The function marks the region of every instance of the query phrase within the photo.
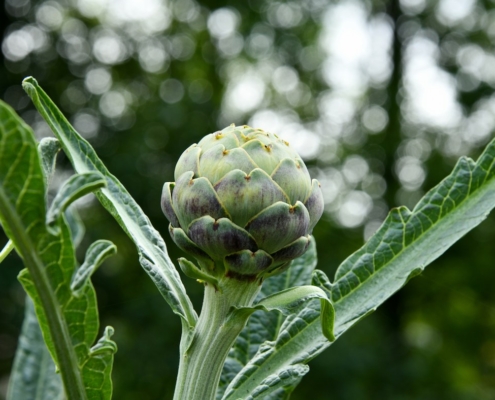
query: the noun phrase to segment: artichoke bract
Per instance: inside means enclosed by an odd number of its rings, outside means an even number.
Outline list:
[[[172,238],[178,247],[196,258],[202,272],[214,277],[226,276],[241,280],[254,280],[283,271],[293,259],[303,254],[308,247],[312,230],[323,213],[323,198],[319,182],[311,179],[303,161],[287,142],[273,134],[246,126],[238,127],[231,125],[223,130],[206,136],[197,144],[193,144],[181,155],[175,170],[175,183],[164,183],[161,205],[163,212],[170,222],[169,229]]]

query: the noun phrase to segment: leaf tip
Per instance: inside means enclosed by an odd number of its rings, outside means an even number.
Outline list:
[[[112,355],[117,352],[117,345],[111,338],[114,333],[114,328],[110,326],[106,326],[106,327],[102,336],[94,346],[90,350],[90,356],[105,354],[110,354]]]
[[[54,236],[59,236],[61,232],[60,226],[58,224],[58,215],[50,214],[47,217],[46,224],[46,228],[49,233]]]
[[[111,326],[106,326],[105,330],[104,331],[104,336],[108,341],[114,335],[115,331],[113,327]]]
[[[118,253],[118,249],[116,245],[114,243],[110,242],[111,244],[108,249],[108,255],[111,256],[116,255]]]
[[[323,335],[331,342],[334,342],[336,339],[334,332],[335,318],[335,310],[333,304],[328,300],[320,299],[321,305],[321,312],[320,316],[321,320],[321,326]]]
[[[30,76],[25,78],[22,82],[22,87],[31,98],[35,93],[36,91],[36,87],[39,87],[38,83],[34,77]]]
[[[33,77],[31,76],[27,76],[29,77],[24,78],[22,82],[23,84],[28,83],[32,84],[36,86],[38,85],[38,84],[37,80]]]

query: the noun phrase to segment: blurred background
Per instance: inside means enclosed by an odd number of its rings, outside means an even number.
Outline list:
[[[495,129],[495,0],[312,0],[290,1],[248,0],[4,0],[1,12],[0,97],[14,107],[40,138],[52,135],[19,85],[25,76],[33,75],[144,209],[167,242],[172,259],[182,256],[168,237],[167,222],[159,207],[162,183],[173,180],[174,165],[183,150],[204,135],[233,123],[254,125],[277,134],[294,145],[309,166],[312,176],[321,182],[325,199],[325,215],[314,231],[319,251],[319,267],[332,276],[337,266],[376,230],[391,207],[404,204],[412,208],[423,194],[447,175],[460,155],[478,156]],[[494,214],[372,315],[353,328],[310,364],[311,370],[294,393],[291,399],[412,399],[495,399],[495,218]],[[93,279],[97,291],[102,325],[114,325],[119,348],[114,365],[115,400],[171,399],[178,365],[179,323],[139,265],[133,244],[92,196],[77,203],[88,231],[78,253],[81,260],[88,245],[96,239],[111,239],[120,251],[100,268]],[[22,321],[24,294],[16,278],[23,264],[14,253],[0,267],[0,399],[4,398]],[[61,154],[54,188],[72,173],[66,158]],[[183,278],[198,310],[201,303],[201,285]],[[7,241],[0,232],[0,247]]]

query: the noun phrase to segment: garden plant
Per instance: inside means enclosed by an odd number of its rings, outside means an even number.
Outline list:
[[[108,325],[100,334],[96,297],[90,277],[102,262],[118,250],[109,240],[98,240],[88,248],[84,262],[78,267],[74,250],[81,240],[82,226],[72,202],[92,191],[137,246],[139,262],[181,322],[180,363],[175,392],[175,400],[242,399],[287,399],[309,369],[307,363],[325,350],[350,327],[369,314],[483,220],[495,205],[495,141],[490,142],[477,161],[461,157],[451,174],[428,192],[411,211],[404,206],[391,210],[383,224],[367,242],[340,265],[333,280],[317,269],[316,243],[310,234],[323,212],[323,200],[319,182],[311,180],[304,163],[287,142],[262,129],[234,125],[208,135],[182,153],[175,170],[175,182],[164,185],[161,203],[173,241],[193,259],[178,259],[183,274],[204,286],[204,301],[199,317],[183,286],[179,272],[170,259],[163,239],[118,179],[109,172],[89,143],[80,136],[33,78],[25,78],[23,87],[56,136],[36,142],[31,130],[5,102],[0,104],[0,223],[10,240],[0,253],[0,263],[12,250],[18,253],[26,265],[18,277],[28,296],[23,327],[9,386],[8,400],[29,399],[110,399],[112,395],[111,371],[117,345],[111,338],[114,329]],[[60,149],[68,156],[75,171],[52,200],[46,195]]]

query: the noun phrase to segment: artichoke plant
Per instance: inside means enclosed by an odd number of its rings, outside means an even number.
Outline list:
[[[311,179],[304,163],[288,142],[271,133],[249,127],[231,125],[223,130],[206,136],[197,144],[193,144],[181,155],[175,170],[175,183],[164,184],[161,203],[163,212],[170,222],[169,231],[176,245],[197,259],[203,273],[213,277],[227,276],[235,279],[251,281],[281,272],[289,265],[291,260],[303,254],[307,249],[312,231],[323,212],[323,198],[319,182]]]

